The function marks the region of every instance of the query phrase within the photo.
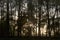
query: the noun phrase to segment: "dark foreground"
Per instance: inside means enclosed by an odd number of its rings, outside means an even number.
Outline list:
[[[60,40],[60,37],[39,37],[41,36],[37,37],[33,36],[35,37],[26,36],[28,37],[24,36],[26,37],[1,37],[0,40],[2,39],[5,40]]]

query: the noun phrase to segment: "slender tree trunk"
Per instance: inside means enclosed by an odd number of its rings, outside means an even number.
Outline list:
[[[9,21],[9,0],[7,0],[7,11],[6,22],[6,36],[9,36],[9,26],[10,28]]]
[[[39,6],[40,4],[39,11],[39,35],[40,37],[40,33],[41,21],[41,6],[43,1],[42,0],[38,0]]]
[[[21,27],[19,23],[20,23],[20,19],[19,21],[20,15],[20,0],[19,0],[19,4],[18,15],[18,37],[19,35],[19,26],[20,28],[20,35],[21,33]]]
[[[46,7],[47,5],[47,13],[48,25],[49,33],[49,37],[51,37],[51,36],[50,33],[51,35],[50,30],[50,25],[49,14],[49,9],[48,4],[49,6],[49,0],[46,0],[47,4]]]
[[[0,28],[0,36],[4,35],[3,34],[2,31],[2,15],[3,17],[2,12],[2,8],[1,11],[1,17]]]
[[[22,25],[21,23],[21,19],[22,13],[21,15],[20,10],[21,4],[19,4],[23,1],[21,0],[18,1],[19,5],[18,14],[18,36],[21,36],[21,29]]]
[[[11,12],[11,16],[10,14],[11,18],[11,24],[13,20],[12,13],[13,15],[12,8],[11,4],[10,2]],[[12,28],[10,30],[11,36],[14,36],[14,32],[13,31],[15,30],[12,30],[13,26],[9,28]]]
[[[59,16],[58,11],[58,4],[56,4],[56,8],[57,16],[57,26],[59,29],[59,19],[58,14]],[[56,35],[59,33],[55,34]],[[56,28],[56,27],[55,26],[55,28]]]
[[[57,20],[58,22],[59,23],[59,19],[58,14],[59,16],[58,11],[58,5],[56,5],[57,16]],[[59,27],[59,25],[58,23],[58,27]]]
[[[4,36],[4,29],[2,28],[4,28],[3,24],[4,22],[3,13],[3,9],[1,9],[1,27],[0,32],[1,30],[1,36]],[[0,7],[3,8],[3,7],[4,6]],[[3,5],[2,3],[1,5]]]

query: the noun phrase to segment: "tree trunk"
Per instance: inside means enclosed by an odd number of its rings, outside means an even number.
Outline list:
[[[39,35],[40,37],[40,33],[41,21],[41,6],[43,1],[42,0],[38,0],[39,6],[40,4],[39,11]]]
[[[19,5],[18,14],[18,22],[17,20],[18,26],[18,36],[21,36],[21,26],[22,28],[21,19],[22,13],[20,13],[20,9],[21,5],[19,4],[23,1],[21,0],[18,1]]]
[[[50,38],[51,36],[50,33],[51,35],[50,30],[50,25],[49,14],[49,9],[48,4],[49,6],[49,0],[46,0],[47,4],[46,7],[47,5],[47,14],[48,24],[49,36]]]
[[[10,28],[9,21],[9,0],[7,0],[7,11],[6,22],[6,27],[5,25],[6,29],[5,33],[6,31],[6,34],[4,35],[9,36],[9,26]]]

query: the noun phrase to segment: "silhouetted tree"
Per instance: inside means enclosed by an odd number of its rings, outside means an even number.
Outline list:
[[[47,5],[46,3],[47,9],[47,16],[48,24],[48,28],[49,30],[50,28],[50,24],[49,13],[49,0],[46,0]],[[51,36],[50,33],[51,35],[50,30],[49,31],[49,35],[51,38]]]
[[[44,0],[38,0],[39,7],[38,5],[39,9],[39,35],[40,37],[40,32],[41,20],[41,8],[43,1]]]
[[[23,0],[19,0],[17,1],[19,6],[17,7],[19,7],[18,10],[18,22],[17,20],[18,26],[18,37],[19,35],[20,34],[21,37],[21,32],[22,22],[21,24],[22,20],[21,22],[22,18],[22,14],[20,10],[21,5],[22,1]],[[19,33],[19,32],[20,32],[20,33]]]
[[[6,27],[5,25],[6,29],[5,32],[7,33],[4,35],[9,36],[9,27],[10,29],[9,20],[9,0],[7,0],[7,9],[6,20]]]

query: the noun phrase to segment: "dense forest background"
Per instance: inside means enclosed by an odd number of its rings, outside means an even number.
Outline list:
[[[42,36],[49,37],[47,36],[51,37],[60,36],[60,0],[0,0],[0,36]]]

